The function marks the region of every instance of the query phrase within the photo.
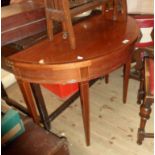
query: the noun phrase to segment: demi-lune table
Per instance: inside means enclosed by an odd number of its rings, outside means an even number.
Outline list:
[[[30,113],[33,119],[36,123],[39,123],[34,101],[32,96],[30,84],[33,83],[41,84],[44,83],[60,84],[73,83],[78,82],[79,84],[83,119],[86,138],[86,144],[89,145],[90,143],[90,131],[89,108],[89,81],[108,74],[113,71],[122,66],[124,66],[123,91],[123,102],[126,103],[128,83],[130,68],[130,62],[134,47],[136,41],[139,33],[139,30],[135,21],[135,20],[130,17],[127,18],[127,21],[117,22],[118,21],[104,20],[104,15],[96,15],[80,22],[74,26],[74,30],[76,39],[77,48],[74,50],[71,49],[68,41],[62,39],[62,33],[56,34],[53,41],[49,41],[48,39],[44,40],[37,44],[21,52],[9,57],[7,60],[7,64],[12,67],[24,97],[26,103]]]

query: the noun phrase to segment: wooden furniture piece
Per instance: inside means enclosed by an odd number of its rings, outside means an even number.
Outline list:
[[[47,37],[46,32],[44,32],[45,28],[46,28],[45,23],[45,16],[44,9],[42,4],[42,0],[34,0],[32,1],[26,1],[19,4],[16,4],[11,6],[7,6],[4,8],[6,9],[2,8],[3,19],[2,17],[2,37],[2,45],[6,46],[2,46],[1,59],[2,68],[10,72],[12,72],[12,68],[5,63],[6,58],[9,56],[19,52],[22,52],[22,50],[32,46],[33,45],[39,42]],[[33,83],[32,82],[31,87],[33,94],[39,113],[40,117],[40,121],[42,122],[45,129],[50,130],[51,128],[50,122],[57,118],[61,113],[79,97],[79,91],[69,98],[59,107],[52,113],[48,115],[45,105],[41,90],[39,84],[35,84]],[[2,99],[4,99],[7,103],[7,104],[15,107],[26,114],[29,115],[29,114],[28,110],[14,99],[9,97],[3,86],[3,84],[1,84]],[[9,28],[5,31],[4,29],[6,25],[15,19],[16,19],[17,23],[13,23],[10,30]],[[54,24],[54,33],[57,33],[61,31],[59,24],[55,23]],[[90,15],[92,16],[96,14],[100,14],[100,11],[92,11],[94,12]],[[82,18],[78,18],[78,19],[72,22],[76,23],[80,21],[81,19]],[[41,25],[36,23],[41,23],[39,22],[43,23]],[[108,78],[106,78],[106,82],[108,82]],[[29,33],[27,33],[27,28],[29,31]],[[95,83],[94,82],[93,80],[91,84]],[[9,43],[12,43],[8,45],[5,45]],[[33,34],[37,33],[36,35],[33,35]],[[37,34],[39,33],[38,31],[42,33]],[[15,33],[18,32],[19,30],[19,33]],[[30,37],[27,36],[31,35]],[[39,11],[39,16],[38,14]],[[21,19],[23,20],[18,20]]]
[[[68,143],[65,137],[59,137],[53,133],[45,131],[45,130],[35,124],[30,118],[26,117],[27,118],[23,118],[24,125],[26,130],[23,134],[14,141],[6,146],[4,147],[2,147],[2,155],[20,155],[18,154],[27,155],[69,155]]]
[[[138,144],[142,144],[142,142],[146,136],[148,138],[153,138],[154,136],[154,134],[152,133],[146,133],[145,130],[146,123],[150,116],[151,111],[151,107],[154,101],[154,60],[153,58],[145,57],[144,56],[144,61],[143,65],[142,75],[140,83],[140,87],[138,95],[138,99],[137,103],[140,104],[141,104],[140,109],[140,115],[141,119],[140,122],[140,126],[138,130],[138,138],[137,142]]]
[[[89,112],[89,81],[108,74],[113,71],[122,66],[124,66],[123,95],[123,101],[125,104],[127,95],[128,82],[130,67],[130,60],[132,56],[134,45],[137,39],[139,31],[135,20],[130,17],[129,16],[127,21],[121,22],[108,21],[104,20],[103,15],[96,15],[85,20],[79,23],[74,26],[75,34],[77,41],[77,47],[74,51],[70,48],[70,44],[65,40],[61,40],[62,33],[56,34],[55,39],[52,43],[48,40],[45,40],[21,52],[9,57],[7,61],[8,65],[12,68],[22,91],[27,105],[32,116],[35,122],[38,123],[38,118],[35,107],[35,104],[32,97],[30,84],[33,83],[37,84],[48,83],[70,83],[79,82],[81,100],[84,126],[86,137],[86,144],[90,146],[90,135]]]
[[[63,27],[63,38],[66,39],[67,37],[68,36],[71,48],[74,49],[76,48],[76,40],[72,24],[72,18],[77,15],[84,12],[89,10],[94,9],[99,6],[103,6],[104,9],[103,12],[106,16],[109,15],[109,10],[113,12],[107,17],[109,17],[113,20],[120,20],[118,21],[126,20],[127,11],[126,0],[112,0],[112,4],[111,4],[110,8],[105,7],[109,4],[109,1],[107,0],[62,0],[45,0],[45,5],[47,24],[47,29],[48,35],[50,40],[53,40],[53,20],[61,22]]]
[[[106,19],[108,19],[116,21],[126,21],[127,19],[127,1],[125,0],[108,0],[103,6],[103,13]]]

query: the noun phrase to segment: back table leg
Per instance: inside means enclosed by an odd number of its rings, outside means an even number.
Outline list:
[[[129,81],[130,67],[130,61],[128,61],[124,66],[124,73],[123,86],[123,103],[126,103],[127,97],[128,85]]]
[[[38,84],[31,83],[31,86],[32,90],[36,103],[41,119],[43,124],[45,128],[45,129],[50,130],[50,125],[49,118],[45,104],[41,90],[40,85]]]

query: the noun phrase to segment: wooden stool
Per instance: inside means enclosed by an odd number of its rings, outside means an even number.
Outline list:
[[[53,40],[53,20],[61,22],[63,26],[63,38],[66,39],[69,35],[69,39],[72,50],[76,48],[76,44],[74,31],[73,29],[72,22],[71,18],[74,17],[74,16],[84,12],[95,8],[99,6],[103,6],[103,11],[108,18],[114,20],[123,21],[121,20],[126,20],[127,11],[126,0],[112,0],[112,7],[108,8],[105,6],[109,6],[109,1],[105,0],[87,0],[87,2],[83,0],[45,0],[45,5],[47,24],[47,29],[48,35],[50,40]],[[108,9],[110,9],[110,15],[109,13]],[[71,3],[72,5],[69,4]]]

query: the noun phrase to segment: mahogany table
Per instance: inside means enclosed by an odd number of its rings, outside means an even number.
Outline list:
[[[2,22],[2,29],[1,33],[2,37],[2,41],[1,46],[2,44],[1,62],[2,68],[10,72],[13,72],[11,67],[7,66],[6,62],[5,64],[5,60],[9,56],[14,54],[18,52],[22,52],[22,50],[28,48],[46,38],[47,38],[46,30],[45,13],[43,0],[27,0],[29,1],[24,1],[18,4],[14,4],[4,7],[2,7],[2,14],[1,18]],[[43,124],[43,125],[46,130],[50,130],[51,128],[51,124],[50,122],[55,119],[61,113],[70,105],[72,104],[74,100],[79,97],[79,91],[69,98],[60,106],[53,112],[50,114],[47,113],[47,111],[44,100],[39,84],[31,83],[31,87],[35,101],[37,107],[40,115],[40,120]],[[28,110],[14,99],[9,97],[9,96],[5,90],[2,83],[1,84],[1,88],[2,96],[1,96],[6,102],[8,104],[15,107],[26,114],[30,115],[29,114]],[[61,24],[55,21],[54,26],[54,34],[55,34],[61,31]],[[88,17],[79,17],[73,19],[73,24],[75,24]],[[96,10],[92,12],[90,16],[96,15],[101,13],[101,11],[97,10]],[[72,2],[71,7],[78,7],[79,3],[77,4],[73,3]],[[95,82],[93,81],[92,80],[91,85]],[[87,2],[91,1],[92,0],[87,0]],[[86,0],[85,3],[86,5]],[[14,21],[16,22],[11,22]]]
[[[40,123],[39,122],[32,95],[31,90],[30,83],[34,83],[38,84],[45,83],[50,83],[54,84],[58,83],[62,84],[79,82],[79,84],[83,119],[86,138],[86,144],[89,145],[90,143],[90,134],[89,111],[89,81],[108,74],[113,71],[122,66],[124,66],[123,91],[123,102],[126,103],[128,83],[130,68],[130,62],[133,51],[134,45],[137,39],[139,31],[135,20],[130,17],[128,17],[127,21],[121,22],[112,21],[104,20],[104,17],[101,15],[96,15],[85,20],[79,23],[74,26],[75,35],[77,42],[77,48],[74,50],[71,49],[68,41],[61,38],[62,33],[56,34],[56,35],[53,41],[45,40],[27,49],[8,58],[7,62],[12,68],[16,77],[24,97],[25,101],[33,119],[36,123]]]

